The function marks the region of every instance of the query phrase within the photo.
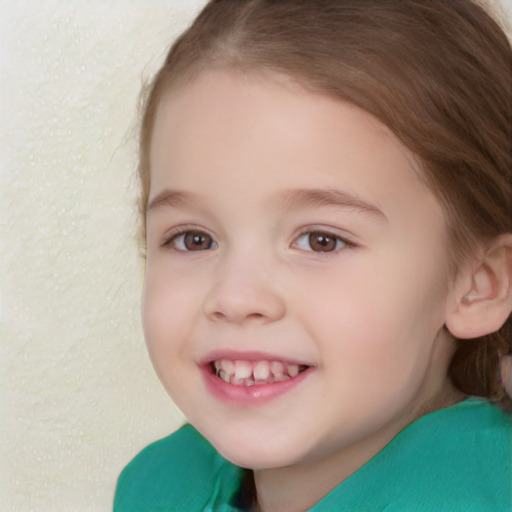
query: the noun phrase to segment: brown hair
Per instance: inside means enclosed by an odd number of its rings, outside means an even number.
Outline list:
[[[509,40],[496,21],[475,0],[211,0],[189,29],[176,41],[147,92],[141,129],[139,170],[142,187],[141,208],[144,217],[150,185],[149,150],[156,111],[163,96],[171,89],[185,84],[206,69],[226,68],[249,72],[279,72],[291,76],[306,87],[353,103],[377,117],[420,159],[423,177],[434,192],[445,210],[455,264],[469,255],[475,246],[512,230],[512,53]],[[498,360],[501,355],[511,352],[512,320],[510,316],[500,331],[478,339],[456,341],[457,346],[449,370],[453,382],[463,393],[485,397],[506,407],[511,403],[499,382]]]

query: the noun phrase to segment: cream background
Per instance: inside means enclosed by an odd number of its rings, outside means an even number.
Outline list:
[[[136,182],[134,176],[136,152],[137,97],[142,84],[157,68],[171,39],[185,27],[205,0],[0,0],[0,165],[1,191],[0,214],[2,251],[1,270],[1,423],[0,450],[2,463],[0,505],[2,512],[110,511],[115,482],[120,470],[141,447],[173,430],[183,421],[155,378],[144,347],[139,318],[142,265],[137,253]],[[512,0],[503,0],[506,9],[512,14]]]
[[[73,512],[110,510],[115,482],[122,467],[146,444],[171,432],[183,421],[154,376],[145,349],[139,319],[142,267],[136,247],[135,127],[137,120],[137,101],[142,82],[154,72],[172,38],[185,27],[204,0],[4,0],[0,1],[1,36],[1,148],[2,316],[2,394],[0,450],[2,463],[1,511]]]

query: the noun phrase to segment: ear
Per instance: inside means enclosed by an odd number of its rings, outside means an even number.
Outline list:
[[[468,339],[477,338],[498,331],[503,325],[512,311],[512,234],[506,234],[495,239],[491,245],[477,257],[472,260],[471,264],[460,271],[455,280],[448,308],[446,319],[446,326],[453,336],[460,339]]]

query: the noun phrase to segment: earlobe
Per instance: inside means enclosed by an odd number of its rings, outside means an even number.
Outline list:
[[[474,261],[472,265],[458,275],[453,290],[450,310],[447,314],[446,326],[453,336],[460,339],[468,339],[477,338],[498,331],[503,325],[512,311],[512,234],[506,234],[499,237]]]

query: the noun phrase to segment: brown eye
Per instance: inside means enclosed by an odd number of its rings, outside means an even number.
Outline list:
[[[301,249],[305,251],[325,253],[329,252],[333,252],[343,248],[349,244],[337,236],[326,232],[315,231],[311,232],[305,233],[298,238],[297,242],[297,246]]]
[[[208,250],[217,247],[211,236],[203,232],[197,231],[188,231],[176,235],[167,243],[172,246],[177,250],[186,252]]]
[[[309,235],[309,244],[312,250],[318,252],[330,252],[336,249],[337,239],[324,233],[319,233],[315,232],[310,234]]]

